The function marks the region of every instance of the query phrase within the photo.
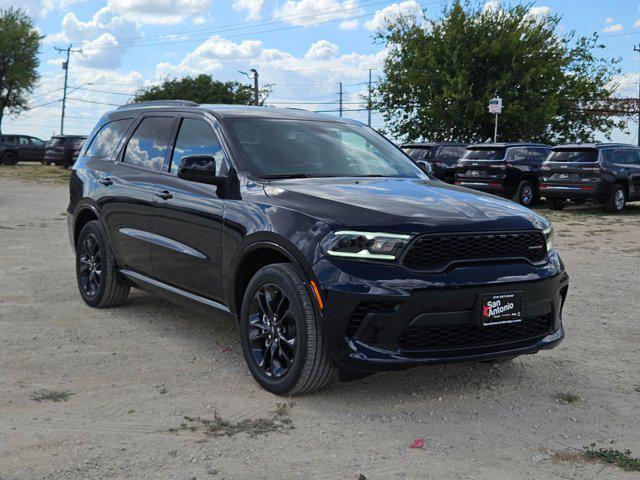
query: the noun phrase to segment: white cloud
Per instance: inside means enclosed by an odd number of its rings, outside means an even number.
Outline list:
[[[160,80],[167,75],[178,77],[203,73],[222,79],[237,78],[242,81],[247,81],[238,75],[238,70],[245,71],[249,68],[257,68],[262,82],[285,85],[302,83],[308,85],[300,89],[298,95],[302,98],[311,94],[318,98],[322,91],[313,86],[335,91],[335,85],[339,82],[361,81],[365,79],[369,68],[375,69],[381,67],[385,54],[384,50],[367,56],[356,52],[340,54],[338,46],[326,40],[320,40],[312,44],[303,55],[297,56],[286,51],[265,47],[260,40],[247,40],[237,43],[215,35],[185,56],[183,60],[176,64],[165,62],[156,65],[156,79]],[[295,96],[295,91],[286,88],[287,95]]]
[[[539,7],[532,7],[529,11],[529,15],[539,21],[548,16],[551,14],[551,9],[547,6],[541,6]]]
[[[340,29],[345,30],[353,30],[358,28],[359,26],[359,20],[355,19],[357,20],[351,20],[345,21],[340,23]]]
[[[110,7],[103,7],[88,21],[80,21],[73,12],[66,14],[62,21],[62,28],[60,32],[49,36],[45,39],[45,43],[54,44],[59,43],[72,44],[76,47],[81,47],[83,51],[79,58],[81,63],[87,67],[104,68],[116,68],[120,66],[120,59],[127,47],[122,45],[122,40],[129,40],[141,38],[142,34],[137,25],[121,16],[114,15]]]
[[[246,21],[259,20],[261,17],[261,13],[264,6],[264,0],[235,0],[232,6],[234,10],[239,11],[246,11],[247,15],[245,19]]]
[[[338,46],[326,40],[321,40],[312,44],[309,49],[305,54],[304,57],[308,59],[318,60],[325,59],[323,60],[335,58],[339,50]]]
[[[417,18],[422,17],[422,9],[416,0],[407,0],[400,3],[393,3],[382,9],[376,11],[373,18],[364,23],[365,28],[372,31],[376,31],[385,27],[387,23],[392,22],[401,16],[411,16]]]
[[[18,7],[22,9],[29,15],[33,17],[45,17],[53,11],[59,9],[63,10],[80,0],[21,0],[17,2],[14,0],[0,0],[0,8]]]
[[[360,10],[357,4],[356,0],[345,0],[341,2],[337,0],[287,0],[282,6],[277,8],[274,13],[274,17],[295,25],[305,26],[321,22],[347,18],[358,14]]]
[[[623,30],[623,25],[618,23],[619,24],[612,24],[602,29],[602,33],[607,33],[618,32]]]
[[[610,24],[614,22],[613,18],[609,17],[607,17],[604,22],[606,24]]]
[[[132,22],[139,24],[147,24],[170,25],[179,23],[190,17],[197,17],[205,14],[210,10],[211,4],[211,0],[108,0],[108,8],[118,15]]]
[[[502,9],[501,5],[500,0],[490,0],[485,3],[483,7],[483,12],[488,13],[495,13],[501,11]]]

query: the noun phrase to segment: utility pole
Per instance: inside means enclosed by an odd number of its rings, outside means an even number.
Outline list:
[[[368,121],[367,125],[371,128],[372,105],[372,69],[369,69],[368,86],[368,103],[367,107],[368,113]]]
[[[253,72],[254,76],[254,103],[257,107],[258,106],[260,105],[259,94],[259,83],[258,79],[259,77],[258,73],[256,69],[251,69],[250,72]]]
[[[343,115],[343,86],[342,82],[339,82],[339,116],[342,117]]]
[[[66,61],[62,65],[63,69],[65,70],[64,85],[62,103],[62,109],[60,129],[60,135],[64,135],[64,121],[66,105],[68,78],[70,55],[71,52],[77,53],[81,53],[83,51],[81,49],[73,50],[71,44],[65,49],[54,47],[59,52],[66,52]]]
[[[638,108],[638,140],[637,142],[639,147],[640,145],[640,66],[639,68],[639,92],[638,103],[636,108]],[[640,45],[636,46],[634,46],[634,51],[640,53]]]

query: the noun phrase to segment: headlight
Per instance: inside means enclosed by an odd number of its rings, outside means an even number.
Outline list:
[[[345,230],[329,233],[322,242],[322,246],[325,252],[330,256],[347,258],[379,260],[395,260],[399,257],[411,238],[411,235],[387,233],[352,231]]]
[[[552,225],[550,225],[545,229],[543,231],[546,241],[547,252],[550,256],[554,248],[554,229]]]

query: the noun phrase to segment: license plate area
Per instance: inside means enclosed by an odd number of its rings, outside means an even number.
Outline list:
[[[481,296],[480,309],[480,316],[482,325],[489,327],[517,323],[522,322],[522,292],[510,292],[508,293],[501,293]]]

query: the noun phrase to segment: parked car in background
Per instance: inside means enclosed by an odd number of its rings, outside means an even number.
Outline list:
[[[541,168],[541,182],[540,189],[550,209],[561,210],[568,203],[583,203],[587,201],[602,203],[606,211],[612,213],[622,212],[629,201],[640,201],[640,148],[626,144],[599,143],[597,144],[568,144],[554,147]]]
[[[522,205],[529,207],[539,199],[539,171],[541,166],[550,150],[549,145],[530,143],[487,143],[471,145],[467,147],[465,155],[458,161],[456,169],[456,185],[483,191],[511,198]]]
[[[402,149],[415,161],[422,167],[421,163],[428,163],[430,166],[430,173],[437,178],[448,183],[454,184],[455,176],[456,163],[465,153],[467,144],[448,142],[413,142],[402,145]]]
[[[346,380],[374,371],[462,361],[499,361],[557,346],[563,339],[562,311],[569,280],[553,243],[553,228],[546,219],[514,203],[428,178],[410,159],[372,129],[355,121],[297,110],[241,106],[198,105],[192,102],[162,101],[127,105],[102,116],[71,172],[68,214],[69,237],[76,252],[76,275],[80,295],[89,306],[100,308],[122,305],[133,286],[196,302],[234,315],[239,323],[240,344],[250,371],[259,384],[272,393],[290,395],[318,390],[336,374]]]
[[[47,165],[55,164],[67,168],[73,164],[87,137],[78,135],[61,135],[52,137],[51,141],[47,143],[44,159],[44,164]]]
[[[8,134],[9,135],[0,135],[0,163],[10,165],[16,164],[18,162],[42,162],[44,157],[45,149],[45,142],[38,138],[29,136]]]

